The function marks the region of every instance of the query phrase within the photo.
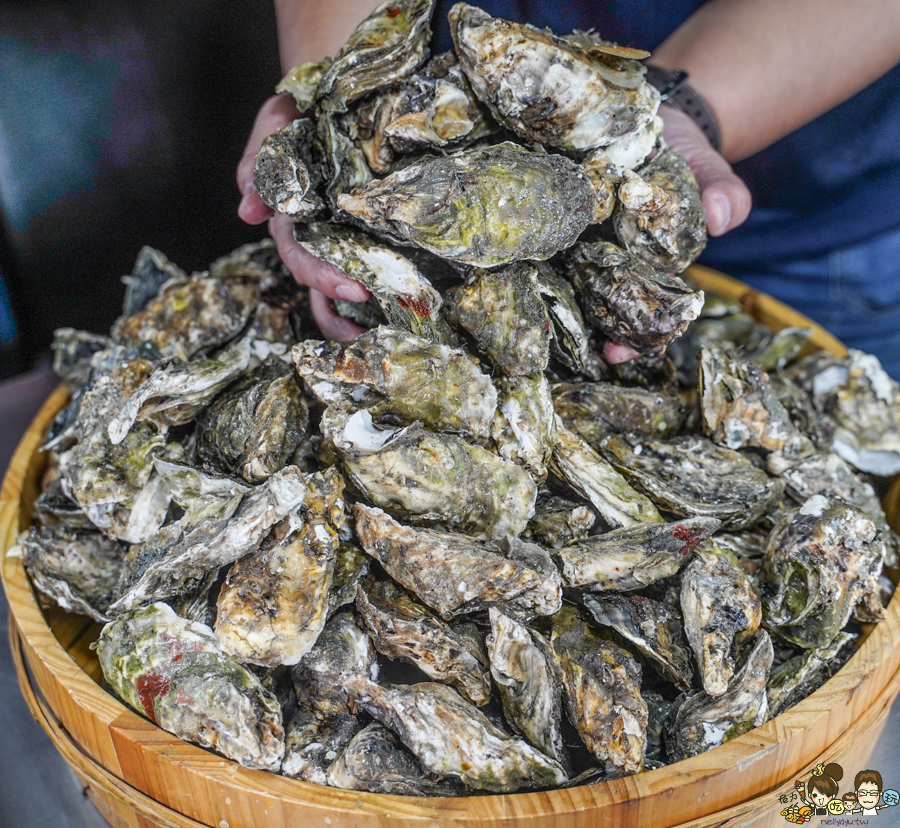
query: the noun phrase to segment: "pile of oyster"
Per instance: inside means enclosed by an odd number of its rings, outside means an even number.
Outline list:
[[[724,297],[703,294],[677,276],[704,246],[705,220],[691,171],[659,138],[658,100],[634,54],[583,31],[564,36],[502,21],[461,3],[450,12],[456,52],[428,58],[430,2],[401,0],[379,6],[332,61],[298,67],[282,82],[312,114],[267,140],[256,163],[258,192],[277,209],[295,216],[298,242],[370,289],[370,302],[338,307],[369,330],[351,342],[318,340],[306,299],[268,241],[244,247],[190,276],[150,247],[142,249],[127,285],[123,314],[107,337],[66,329],[56,333],[56,367],[73,391],[43,443],[51,461],[20,549],[35,587],[64,608],[104,623],[96,647],[107,683],[124,701],[167,730],[251,767],[341,788],[427,796],[550,788],[638,773],[708,750],[776,716],[817,688],[846,661],[862,623],[879,620],[894,588],[882,567],[896,564],[896,544],[869,476],[900,471],[900,388],[870,355],[805,354],[809,330],[769,331]],[[602,357],[605,340],[628,344],[644,356],[628,364],[610,365]]]

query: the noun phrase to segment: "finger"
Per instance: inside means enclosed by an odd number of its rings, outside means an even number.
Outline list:
[[[276,132],[297,118],[299,114],[292,96],[285,92],[268,99],[260,108],[236,171],[237,186],[242,195],[238,210],[239,218],[250,224],[260,224],[272,215],[273,211],[261,201],[254,188],[253,179],[255,159],[264,138]]]
[[[635,360],[641,356],[641,354],[628,346],[617,343],[607,339],[603,346],[603,356],[607,363],[612,364],[619,364]]]
[[[719,236],[740,225],[746,220],[752,206],[752,197],[746,185],[734,172],[727,160],[712,147],[698,126],[686,114],[665,105],[659,109],[665,120],[664,137],[667,143],[684,156],[695,175],[701,192],[701,200],[708,217],[708,231],[711,236]]]
[[[311,254],[295,242],[293,232],[294,223],[288,216],[276,215],[269,220],[268,230],[275,243],[281,258],[297,282],[323,293],[331,299],[341,299],[357,302],[367,301],[371,295],[367,289],[357,282],[344,276],[339,270],[327,262]]]
[[[312,314],[324,337],[329,340],[342,341],[353,339],[364,333],[365,329],[350,320],[340,316],[333,307],[332,300],[317,290],[311,289],[309,293],[310,307]]]

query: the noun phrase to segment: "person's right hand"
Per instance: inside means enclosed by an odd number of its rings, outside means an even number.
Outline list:
[[[330,264],[310,254],[296,243],[293,234],[293,221],[289,216],[277,214],[263,203],[256,192],[253,182],[255,159],[264,138],[284,127],[299,116],[292,96],[284,93],[269,98],[259,110],[249,138],[237,168],[237,186],[242,195],[237,215],[248,224],[257,225],[267,221],[270,235],[275,242],[280,256],[298,283],[309,287],[310,306],[314,318],[326,338],[340,341],[354,338],[364,332],[363,328],[337,314],[332,305],[333,298],[359,302],[366,301],[371,295],[361,284],[348,278]]]

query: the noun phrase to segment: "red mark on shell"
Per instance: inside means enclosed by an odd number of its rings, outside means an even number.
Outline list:
[[[393,19],[400,15],[401,11],[401,6],[394,6],[387,9],[385,13],[387,17]]]
[[[402,295],[397,298],[397,302],[403,309],[410,309],[419,316],[427,319],[431,319],[431,313],[427,303],[422,299],[417,299],[411,296],[406,295]]]
[[[151,720],[156,722],[154,704],[155,700],[167,694],[170,688],[170,680],[164,674],[152,669],[136,678],[136,690],[146,713]]]
[[[672,536],[683,542],[684,545],[681,550],[681,555],[687,555],[691,553],[701,541],[705,540],[706,536],[705,532],[694,532],[680,523],[672,529]]]

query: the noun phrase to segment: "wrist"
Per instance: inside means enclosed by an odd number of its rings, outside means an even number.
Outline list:
[[[722,137],[718,121],[712,108],[707,102],[688,82],[689,76],[686,71],[679,69],[672,70],[653,64],[647,64],[646,80],[660,92],[662,103],[687,115],[697,126],[715,150],[721,153]]]

